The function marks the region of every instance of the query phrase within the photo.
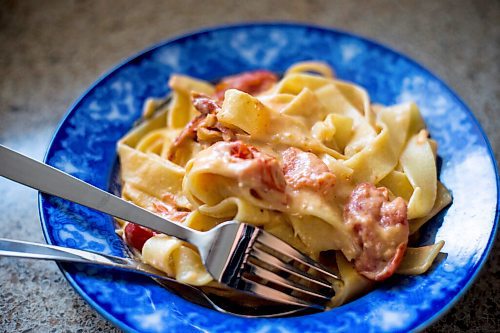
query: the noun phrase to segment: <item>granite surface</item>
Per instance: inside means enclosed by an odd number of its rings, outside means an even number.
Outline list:
[[[52,134],[67,108],[99,75],[121,60],[151,44],[181,33],[203,27],[235,22],[262,20],[282,20],[306,22],[343,29],[372,38],[403,52],[420,62],[447,82],[469,105],[487,133],[498,161],[500,157],[500,81],[500,2],[495,0],[461,1],[457,0],[435,1],[259,1],[110,1],[0,1],[0,143],[41,160]],[[73,291],[54,263],[0,258],[0,332],[116,332],[116,328],[102,318]],[[430,332],[469,331],[473,332],[500,331],[499,307],[500,301],[500,248],[497,242],[480,276],[468,292],[451,311],[426,330]],[[43,242],[37,207],[37,192],[0,178],[0,191],[3,195],[0,204],[0,237]]]

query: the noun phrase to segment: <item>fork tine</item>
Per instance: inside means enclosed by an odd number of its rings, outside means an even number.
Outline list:
[[[302,279],[304,279],[314,284],[316,287],[332,289],[332,284],[320,278],[311,275],[299,270],[293,266],[289,264],[282,261],[276,257],[272,255],[267,253],[260,249],[254,246],[251,252],[250,251],[250,256],[254,257],[263,262],[273,267]]]
[[[330,297],[320,294],[310,289],[305,286],[297,284],[259,266],[255,263],[247,262],[247,272],[255,275],[260,278],[280,286],[294,290],[294,291],[302,293],[314,298],[319,299],[318,301],[326,302],[330,300]]]
[[[261,232],[255,241],[275,251],[292,259],[318,271],[325,275],[337,280],[340,280],[339,277],[320,264],[303,254],[288,244],[276,237],[266,232]]]
[[[251,280],[244,276],[242,276],[240,280],[240,284],[238,289],[250,292],[259,296],[265,299],[286,304],[303,307],[314,308],[320,310],[324,310],[325,307],[316,303],[309,302],[295,297],[282,292],[270,287],[264,285],[255,281]]]

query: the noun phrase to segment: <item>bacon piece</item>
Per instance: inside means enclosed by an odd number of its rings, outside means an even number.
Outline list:
[[[399,197],[390,202],[387,188],[378,188],[368,183],[361,183],[353,190],[344,209],[344,219],[346,224],[352,228],[361,251],[354,259],[354,266],[359,273],[369,279],[376,281],[381,281],[387,279],[394,273],[401,262],[407,246],[409,233],[409,228],[407,218],[407,206],[404,200]]]
[[[236,89],[253,95],[264,91],[268,89],[277,82],[278,78],[276,74],[266,70],[255,70],[223,78],[216,86],[216,90],[215,94],[218,100],[220,101],[224,100],[224,94],[227,89]]]
[[[196,137],[196,133],[198,129],[203,122],[207,115],[216,113],[220,110],[220,106],[211,98],[203,94],[197,93],[192,93],[192,99],[193,105],[198,112],[202,113],[190,121],[176,138],[172,145],[172,149],[181,146],[185,141],[189,139],[194,140]]]
[[[176,150],[189,140],[197,141],[197,133],[200,128],[205,128],[211,130],[220,132],[221,136],[224,141],[232,141],[236,139],[236,135],[234,131],[226,127],[219,122],[217,120],[215,115],[220,111],[220,105],[209,96],[200,93],[192,92],[192,103],[196,110],[200,112],[200,114],[194,118],[186,125],[175,139],[169,150],[168,157],[169,160],[173,160],[175,156]],[[211,119],[208,115],[214,115]]]
[[[245,144],[239,141],[231,145],[230,146],[230,152],[231,156],[241,159],[247,160],[249,159],[253,159],[254,157],[254,153],[253,155],[252,150],[257,150],[253,147]]]
[[[236,140],[236,131],[233,130],[223,125],[219,122],[215,122],[217,123],[214,126],[214,128],[221,132],[223,140],[227,142]]]
[[[179,210],[175,204],[168,204],[163,202],[161,203],[153,203],[154,209],[155,207],[156,212],[160,213],[161,216],[163,216],[168,219],[177,222],[182,222],[186,219],[187,215],[191,212],[185,211],[183,211]]]
[[[190,140],[194,140],[196,137],[196,133],[198,128],[202,122],[206,117],[206,114],[201,114],[192,119],[183,129],[175,139],[171,147],[171,152],[169,152],[169,160],[171,154],[174,149],[182,145],[185,141]]]
[[[282,170],[277,159],[272,156],[260,151],[255,147],[246,144],[240,141],[226,143],[226,144],[231,156],[233,163],[238,163],[242,166],[239,176],[242,180],[253,180],[264,185],[264,190],[275,190],[279,192],[284,192],[286,184]],[[259,189],[254,189],[258,192]]]
[[[300,150],[293,147],[284,151],[282,155],[284,164],[283,169],[286,181],[293,189],[307,188],[326,195],[332,189],[335,184],[336,178],[334,174],[329,169],[325,163],[314,154]]]
[[[172,161],[178,148],[183,145],[186,141],[195,140],[197,136],[197,131],[206,118],[208,114],[212,114],[218,111],[220,108],[217,103],[207,96],[202,94],[196,93],[192,94],[193,105],[201,114],[192,119],[182,130],[179,134],[175,139],[170,148],[168,154],[168,159]]]
[[[198,111],[202,114],[214,114],[218,112],[220,110],[221,106],[214,100],[208,96],[200,93],[194,92],[191,95],[193,105],[197,111]]]
[[[194,159],[194,169],[198,165],[204,169],[214,170],[212,172],[221,176],[235,180],[240,188],[254,197],[267,203],[276,203],[280,205],[286,205],[289,200],[285,192],[286,184],[280,163],[276,158],[261,151],[257,148],[239,141],[227,142],[219,141],[198,154]]]

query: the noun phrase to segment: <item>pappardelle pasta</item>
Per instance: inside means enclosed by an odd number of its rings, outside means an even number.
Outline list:
[[[173,97],[169,103],[149,98],[144,105],[144,121],[118,142],[121,170],[123,198],[178,223],[197,230],[206,231],[227,220],[236,220],[259,226],[338,272],[344,283],[334,284],[336,294],[329,306],[338,306],[369,291],[379,281],[385,280],[393,274],[422,274],[430,267],[444,243],[415,248],[409,245],[409,239],[425,223],[451,202],[451,195],[437,179],[436,160],[437,143],[430,138],[417,106],[413,102],[388,107],[371,104],[368,94],[362,87],[336,79],[331,68],[320,61],[294,64],[280,79],[273,73],[261,70],[226,77],[216,84],[181,75],[173,75],[169,82]],[[144,261],[182,282],[199,286],[215,283],[205,269],[195,248],[188,243],[121,220],[119,233]]]

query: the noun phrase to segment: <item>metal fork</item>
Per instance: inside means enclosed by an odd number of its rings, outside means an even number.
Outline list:
[[[224,285],[253,294],[265,299],[290,305],[323,309],[334,294],[332,280],[341,281],[334,273],[279,239],[264,231],[251,225],[234,221],[225,222],[206,232],[193,230],[159,216],[52,167],[44,164],[0,145],[0,175],[48,194],[57,196],[127,221],[132,222],[191,243],[197,247],[205,267],[215,280]]]
[[[52,245],[0,238],[0,256],[22,258],[48,260],[103,266],[143,275],[153,278],[156,282],[184,298],[197,304],[211,308],[220,312],[247,318],[262,317],[271,318],[310,313],[309,308],[288,306],[275,303],[262,303],[257,299],[247,307],[239,303],[242,297],[248,298],[248,295],[232,291],[228,292],[212,287],[196,287],[182,283],[168,276],[163,272],[130,257],[118,257],[101,253]],[[259,303],[259,307],[255,307],[255,303]]]

